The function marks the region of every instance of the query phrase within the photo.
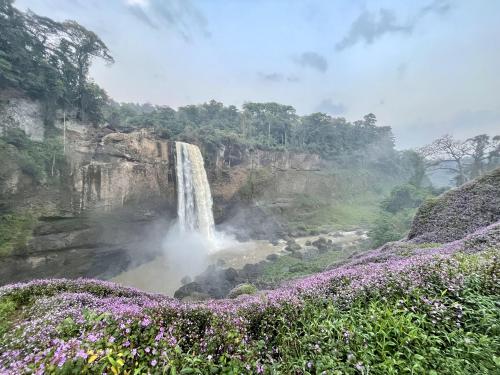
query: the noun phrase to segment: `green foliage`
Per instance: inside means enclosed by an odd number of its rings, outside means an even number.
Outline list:
[[[241,284],[232,289],[229,294],[229,298],[235,298],[241,295],[251,295],[257,293],[258,290],[254,285],[245,283],[246,284]]]
[[[48,138],[41,142],[31,141],[22,130],[13,128],[6,131],[3,137],[0,137],[0,156],[3,156],[2,160],[13,160],[20,168],[23,173],[33,178],[35,182],[40,183],[46,182],[49,177],[54,177],[55,173],[63,168],[65,161],[63,153],[63,147],[60,138]],[[8,146],[14,146],[14,149]]]
[[[405,209],[418,208],[426,197],[427,193],[425,190],[419,189],[412,185],[409,184],[407,185],[396,186],[390,193],[389,197],[382,201],[381,206],[382,209],[390,213],[396,213]]]
[[[29,213],[8,213],[6,214],[0,215],[0,257],[10,255],[15,248],[21,247],[25,246],[30,237],[31,237],[32,231],[36,222],[35,218]]]
[[[297,278],[303,276],[321,272],[333,266],[337,263],[347,259],[360,249],[349,248],[338,251],[328,251],[323,253],[319,253],[315,256],[308,257],[307,259],[299,259],[290,255],[279,256],[276,261],[266,263],[259,278],[259,282],[265,285],[278,285],[283,281]]]
[[[6,331],[10,328],[13,314],[16,310],[17,306],[15,302],[9,297],[5,297],[0,299],[0,344],[1,342],[1,338]]]
[[[409,183],[410,184],[400,185],[392,189],[388,197],[381,202],[378,216],[373,225],[369,233],[369,237],[371,238],[372,246],[377,247],[389,242],[398,240],[404,238],[408,233],[418,206],[419,207],[436,193],[432,188],[427,188],[417,187],[417,185]],[[415,176],[411,176],[410,181],[415,181]],[[415,171],[419,173],[418,167]]]
[[[269,185],[272,180],[272,176],[271,171],[265,168],[251,170],[244,184],[240,189],[238,193],[243,200],[250,201],[261,195],[265,192]]]
[[[152,128],[159,134],[168,138],[175,138],[205,145],[210,144],[229,146],[234,142],[263,149],[304,151],[320,154],[325,158],[335,160],[339,163],[372,166],[390,173],[402,172],[397,160],[398,156],[394,150],[393,136],[390,127],[376,127],[376,117],[371,113],[362,120],[351,123],[342,118],[333,118],[327,114],[317,113],[307,116],[298,116],[293,107],[276,103],[245,103],[241,112],[234,106],[226,106],[213,100],[205,104],[181,107],[176,111],[166,106],[154,106],[150,104],[112,103],[106,108],[106,118],[110,125],[118,129],[128,129],[142,127]]]
[[[103,106],[107,101],[107,97],[97,85],[88,82],[88,72],[93,57],[101,58],[108,62],[114,62],[106,46],[97,35],[73,21],[57,22],[48,18],[39,16],[30,11],[22,12],[15,8],[12,0],[0,1],[0,72],[0,88],[14,88],[26,93],[30,96],[43,101],[45,112],[45,120],[50,123],[54,119],[56,109],[60,107],[77,109],[77,118],[97,122],[103,118],[99,115]]]
[[[376,220],[373,227],[369,232],[369,236],[372,242],[372,246],[377,247],[389,242],[399,240],[403,238],[407,235],[415,213],[415,209],[404,209],[395,213],[391,213],[382,211]]]

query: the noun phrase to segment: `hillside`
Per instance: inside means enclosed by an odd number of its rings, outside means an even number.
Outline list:
[[[459,239],[490,223],[500,220],[500,167],[487,174],[448,192],[437,198],[426,201],[418,210],[409,233],[408,238],[418,242],[447,242]]]
[[[399,241],[355,256],[338,268],[286,283],[277,289],[230,300],[209,301],[204,303],[184,303],[159,295],[154,295],[96,280],[43,280],[5,286],[0,289],[2,322],[0,343],[2,371],[10,373],[43,372],[183,373],[265,373],[296,374],[329,373],[347,374],[368,373],[493,374],[498,368],[500,347],[499,270],[500,222],[486,222],[461,239],[443,244]],[[490,191],[489,177],[477,180],[468,186],[467,192]],[[438,198],[436,204],[455,198],[462,190],[455,190]],[[435,226],[454,221],[454,217],[436,217]],[[445,243],[445,237],[434,237]]]

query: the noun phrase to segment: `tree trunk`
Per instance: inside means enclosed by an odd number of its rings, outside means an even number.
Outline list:
[[[65,156],[66,150],[66,114],[64,109],[63,116],[63,153]]]

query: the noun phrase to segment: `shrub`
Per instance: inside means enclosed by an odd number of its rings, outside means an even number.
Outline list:
[[[250,284],[240,284],[231,290],[228,295],[229,298],[235,298],[241,295],[250,295],[255,294],[258,290],[254,285]]]

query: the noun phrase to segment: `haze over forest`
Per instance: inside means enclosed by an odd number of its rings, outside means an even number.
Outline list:
[[[421,146],[446,133],[463,139],[480,133],[494,134],[500,122],[500,106],[496,96],[500,81],[497,69],[500,64],[500,50],[494,47],[500,40],[499,25],[500,3],[493,1],[463,1],[439,0],[404,3],[397,1],[347,1],[335,2],[313,1],[193,1],[127,0],[95,1],[68,0],[18,0],[15,5],[20,9],[29,9],[57,20],[73,19],[97,33],[108,46],[116,62],[111,68],[96,60],[91,69],[91,76],[116,101],[160,104],[175,107],[215,100],[240,107],[244,102],[275,102],[292,105],[300,115],[320,111],[354,121],[371,112],[376,114],[380,124],[392,127],[398,149]]]

